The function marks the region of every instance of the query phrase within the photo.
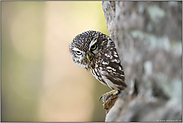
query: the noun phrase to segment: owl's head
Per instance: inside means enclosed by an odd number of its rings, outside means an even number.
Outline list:
[[[80,34],[75,37],[72,42],[69,46],[69,48],[72,58],[75,63],[76,64],[83,67],[88,71],[91,66],[91,64],[93,64],[95,59],[97,56],[98,52],[102,51],[101,50],[101,47],[103,39],[104,39],[105,35],[101,33],[96,31],[90,31],[92,30],[88,31],[87,31]]]

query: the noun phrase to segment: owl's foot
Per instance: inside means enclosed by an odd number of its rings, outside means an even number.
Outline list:
[[[111,91],[106,93],[102,95],[99,99],[99,102],[102,98],[106,97],[106,101],[109,97],[113,96],[116,96],[121,93],[120,92],[118,89],[118,91],[114,90]],[[104,99],[103,98],[103,100],[104,100]]]

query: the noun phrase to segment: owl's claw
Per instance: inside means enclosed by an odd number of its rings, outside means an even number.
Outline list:
[[[119,94],[120,94],[121,91],[120,90],[116,91],[117,90],[113,90],[111,91],[106,93],[102,95],[99,99],[99,101],[104,97],[106,97],[106,101],[110,96],[115,96]]]
[[[99,102],[103,96],[103,95],[99,98]]]

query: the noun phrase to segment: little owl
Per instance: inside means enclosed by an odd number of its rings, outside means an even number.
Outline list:
[[[90,30],[78,35],[74,38],[72,42],[69,46],[69,49],[74,63],[80,66],[85,68],[86,70],[90,70],[93,75],[98,81],[107,86],[113,90],[101,96],[100,99],[104,96],[109,95],[115,95],[119,94],[121,90],[122,90],[127,86],[125,82],[125,77],[122,65],[121,64],[115,45],[112,39],[108,36],[97,31],[92,31]]]

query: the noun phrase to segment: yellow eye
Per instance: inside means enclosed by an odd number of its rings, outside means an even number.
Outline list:
[[[75,51],[77,55],[81,55],[82,53],[79,51]]]
[[[91,49],[92,51],[96,49],[97,47],[97,45],[95,44],[91,46]]]

